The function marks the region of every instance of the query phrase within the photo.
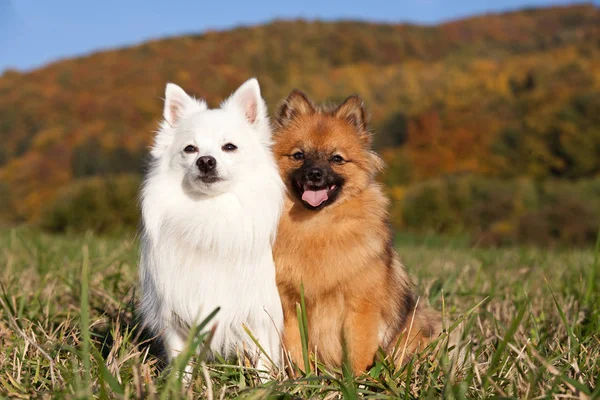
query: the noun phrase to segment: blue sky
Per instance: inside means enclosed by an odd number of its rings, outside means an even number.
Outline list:
[[[486,12],[507,10],[529,6],[543,6],[572,3],[568,1],[539,0],[359,0],[245,1],[236,1],[122,0],[77,1],[71,0],[0,0],[0,72],[8,68],[30,70],[59,59],[77,56],[100,50],[131,45],[150,39],[204,31],[208,29],[225,29],[233,26],[259,24],[276,18],[339,19],[355,19],[391,22],[409,22],[429,24]]]

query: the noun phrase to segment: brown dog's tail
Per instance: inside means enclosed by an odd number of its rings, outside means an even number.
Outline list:
[[[405,325],[394,342],[395,346],[392,352],[394,358],[394,362],[398,365],[402,365],[409,361],[413,356],[422,350],[440,335],[442,331],[441,317],[437,312],[422,304],[418,304],[407,317]]]
[[[446,348],[451,362],[453,373],[469,365],[467,347],[469,345],[462,340],[464,327],[464,323],[460,323],[449,332],[442,334],[443,329],[441,314],[434,310],[423,304],[418,304],[407,319],[405,326],[398,336],[396,342],[397,345],[390,354],[394,357],[394,361],[396,365],[401,366],[407,363],[413,356],[421,351],[434,341],[437,341],[431,353],[431,357],[438,357],[442,348]]]

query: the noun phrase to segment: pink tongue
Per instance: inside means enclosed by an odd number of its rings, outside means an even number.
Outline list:
[[[305,190],[302,196],[302,200],[310,204],[311,206],[316,207],[328,199],[327,193],[327,189],[323,189],[319,190]]]

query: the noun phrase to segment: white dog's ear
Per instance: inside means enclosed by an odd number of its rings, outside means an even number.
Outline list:
[[[166,86],[165,95],[165,101],[163,114],[165,121],[167,121],[169,125],[174,126],[180,121],[184,113],[189,107],[193,106],[196,101],[187,94],[182,88],[177,85],[169,82]]]
[[[267,118],[266,111],[266,106],[264,101],[261,96],[260,87],[256,78],[251,78],[241,85],[226,102],[228,104],[235,104],[244,114],[249,123],[253,124],[257,124],[263,121]]]
[[[165,92],[165,101],[163,113],[164,120],[161,124],[160,128],[156,134],[154,144],[151,150],[151,155],[155,158],[160,158],[172,143],[174,139],[175,131],[174,127],[179,123],[185,114],[206,110],[208,105],[202,100],[197,100],[191,97],[180,87],[172,83],[168,83]]]

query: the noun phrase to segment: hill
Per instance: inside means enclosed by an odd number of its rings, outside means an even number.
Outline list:
[[[375,24],[362,22],[275,21],[266,25],[153,41],[132,47],[61,61],[27,74],[8,70],[0,79],[0,199],[5,219],[35,221],[60,190],[73,182],[90,176],[139,172],[141,162],[161,114],[161,100],[166,82],[174,82],[214,105],[251,75],[258,77],[271,110],[294,86],[303,89],[316,101],[338,100],[354,92],[363,96],[372,114],[372,125],[377,134],[377,144],[391,167],[385,181],[392,187],[450,174],[466,173],[498,178],[529,177],[537,180],[549,178],[578,179],[596,177],[600,172],[600,9],[592,3],[488,15],[432,26]]]

